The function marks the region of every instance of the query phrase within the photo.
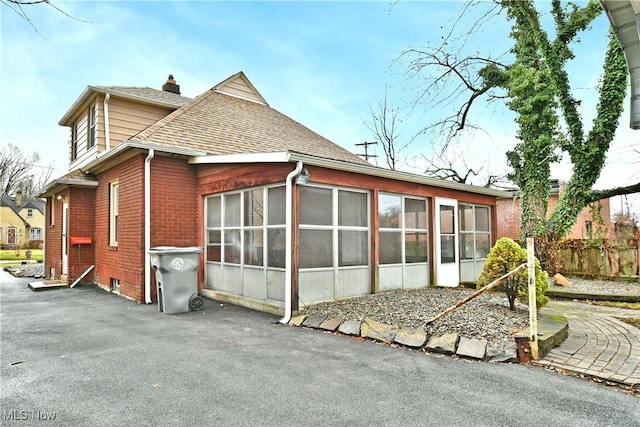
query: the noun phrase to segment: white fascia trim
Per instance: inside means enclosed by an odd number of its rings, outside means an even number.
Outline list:
[[[320,158],[298,153],[291,153],[291,161],[302,161],[307,165],[311,165],[367,175],[372,176],[400,181],[415,183],[434,187],[450,189],[496,197],[511,198],[512,193],[505,191],[459,183],[415,174],[407,172],[389,170],[370,165],[364,165]]]
[[[120,144],[108,151],[103,152],[95,159],[83,166],[81,170],[86,173],[95,168],[105,161],[114,157],[129,149],[138,149],[146,151],[153,150],[156,152],[160,152],[185,156],[190,157],[196,157],[205,155],[205,152],[179,147],[156,144],[132,140],[128,140]]]
[[[228,96],[237,98],[262,105],[267,105],[266,103],[258,100],[245,97],[235,94],[227,92],[223,90],[217,89],[214,88],[213,91]]]
[[[290,162],[291,154],[290,152],[285,151],[283,152],[257,153],[243,153],[233,154],[211,155],[200,156],[189,159],[189,164],[223,164],[246,163],[286,163]]]

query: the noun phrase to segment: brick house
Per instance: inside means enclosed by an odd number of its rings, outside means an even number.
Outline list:
[[[614,238],[614,228],[611,220],[610,199],[607,198],[591,204],[583,209],[578,216],[576,222],[567,234],[565,239],[588,239],[597,237],[608,238]],[[497,215],[498,219],[496,233],[498,237],[508,237],[516,240],[520,240],[520,205],[517,197],[512,197],[498,200],[497,207]],[[564,190],[566,183],[554,178],[551,182],[551,189],[548,201],[548,212],[553,212],[558,202],[560,196]]]
[[[70,173],[49,183],[39,195],[47,199],[45,272],[71,283],[87,270],[84,280],[136,301],[150,303],[156,298],[148,250],[157,246],[198,246],[203,248],[198,279],[202,295],[288,316],[301,305],[382,291],[430,286],[456,286],[462,281],[475,280],[497,235],[496,203],[506,193],[375,167],[271,107],[241,71],[193,99],[183,97],[172,75],[162,89],[89,86],[59,122],[71,128]]]

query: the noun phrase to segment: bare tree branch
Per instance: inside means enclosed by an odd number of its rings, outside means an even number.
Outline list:
[[[0,3],[6,6],[12,10],[28,23],[34,31],[44,38],[45,38],[38,30],[29,16],[22,7],[27,6],[46,5],[54,9],[69,18],[81,22],[87,23],[90,22],[73,16],[68,13],[51,1],[49,0],[0,0]]]

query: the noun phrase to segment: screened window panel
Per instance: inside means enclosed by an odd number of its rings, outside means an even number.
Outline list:
[[[474,224],[473,220],[474,216],[474,210],[473,206],[465,205],[460,205],[460,230],[464,232],[465,231],[474,231]]]
[[[440,206],[440,234],[455,234],[454,211],[454,206]]]
[[[379,260],[380,264],[395,264],[402,263],[402,236],[400,232],[389,232],[379,231]]]
[[[286,191],[285,187],[268,188],[268,225],[281,225],[286,223]]]
[[[476,235],[476,259],[482,259],[487,257],[491,247],[490,242],[490,234],[480,233]]]
[[[263,230],[245,230],[244,247],[244,262],[246,265],[261,266],[263,265]]]
[[[314,225],[332,225],[332,190],[330,189],[302,186],[300,189],[300,223]]]
[[[257,190],[246,191],[244,194],[244,226],[259,226],[263,225],[264,215],[263,208],[264,210],[264,204],[263,189],[255,189]]]
[[[460,256],[461,260],[465,260],[474,259],[474,241],[475,241],[473,232],[466,234],[461,234],[461,241]]]
[[[455,236],[447,235],[440,236],[441,246],[441,263],[456,263],[455,256]]]
[[[209,230],[207,233],[207,261],[220,262],[221,260],[221,230]]]
[[[339,266],[349,266],[368,265],[368,236],[366,231],[361,231],[341,230],[339,233]]]
[[[367,194],[363,193],[340,190],[338,193],[338,221],[340,226],[350,226],[365,227],[368,225],[367,212]]]
[[[426,201],[424,200],[405,198],[405,228],[412,229],[427,229],[427,222]]]
[[[281,268],[285,268],[286,244],[286,236],[285,229],[269,229],[267,232],[267,262],[269,267]]]
[[[475,206],[475,231],[490,231],[489,207],[485,207]]]
[[[225,227],[239,227],[241,218],[240,213],[240,193],[236,194],[230,194],[225,196],[225,214],[224,212]]]
[[[405,262],[409,263],[428,262],[428,247],[427,232],[405,232]]]
[[[207,198],[207,227],[221,227],[221,197],[219,196]]]
[[[224,262],[228,263],[239,264],[241,261],[241,251],[240,230],[224,230]]]
[[[300,268],[310,268],[333,267],[333,239],[331,230],[308,230],[302,229],[300,232],[300,243],[299,247],[300,259]]]
[[[400,228],[401,224],[401,215],[402,209],[401,204],[402,198],[399,196],[380,194],[378,199],[379,225],[380,228]]]

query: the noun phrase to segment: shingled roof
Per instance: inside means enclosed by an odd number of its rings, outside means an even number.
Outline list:
[[[91,86],[99,92],[109,93],[113,95],[121,95],[125,97],[131,97],[148,100],[149,101],[173,105],[177,107],[183,106],[191,100],[191,98],[183,96],[167,91],[155,89],[148,87],[111,86]]]
[[[289,151],[330,159],[360,164],[369,164],[359,157],[316,133],[294,120],[272,108],[267,104],[241,71],[213,88],[205,92],[133,137],[132,140],[169,146],[176,146],[200,151],[213,155],[247,153],[263,153]]]

